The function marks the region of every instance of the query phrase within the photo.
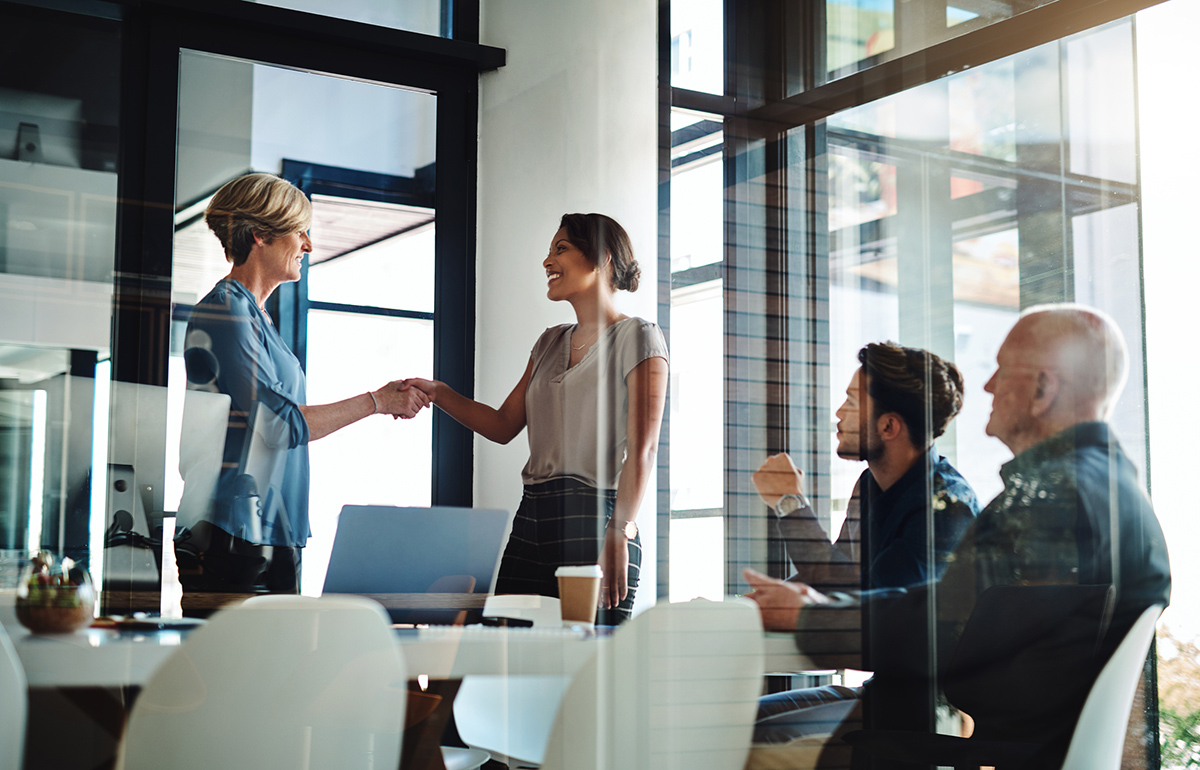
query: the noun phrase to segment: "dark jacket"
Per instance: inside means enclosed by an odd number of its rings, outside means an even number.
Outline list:
[[[1169,602],[1171,580],[1165,540],[1151,506],[1137,482],[1136,471],[1105,422],[1079,424],[1021,453],[1001,469],[1005,490],[982,511],[950,557],[941,581],[909,589],[887,589],[840,595],[832,605],[804,609],[797,628],[797,644],[817,661],[829,656],[846,666],[855,653],[837,647],[850,638],[838,633],[865,611],[873,626],[886,630],[892,644],[886,654],[871,661],[877,680],[915,680],[929,674],[912,662],[930,658],[926,607],[936,608],[935,660],[940,685],[954,659],[957,644],[980,595],[991,586],[1092,585],[1111,588],[1112,602],[1097,602],[1064,618],[1048,620],[1044,613],[1031,612],[1015,617],[1008,635],[1020,649],[1005,650],[1002,639],[994,647],[991,677],[977,668],[974,675],[997,689],[965,708],[976,720],[978,737],[1039,742],[1059,760],[1096,673],[1142,611],[1150,605]],[[1054,658],[1054,682],[1031,692],[1027,672]],[[1031,650],[1028,639],[1044,640]]]

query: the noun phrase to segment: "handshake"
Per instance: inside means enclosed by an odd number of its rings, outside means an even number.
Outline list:
[[[434,393],[437,382],[419,378],[410,378],[402,380],[396,380],[371,393],[376,405],[377,413],[391,415],[395,419],[412,419],[423,409],[435,402]]]

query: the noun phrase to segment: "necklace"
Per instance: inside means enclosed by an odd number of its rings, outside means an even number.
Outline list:
[[[598,327],[596,331],[593,335],[592,334],[590,339],[578,346],[571,345],[572,349],[577,351],[581,350],[593,341],[594,338],[597,337],[600,330]],[[573,334],[572,336],[572,343],[573,341]]]

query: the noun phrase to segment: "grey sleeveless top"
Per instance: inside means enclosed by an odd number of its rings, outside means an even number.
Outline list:
[[[625,456],[629,402],[626,377],[640,362],[653,357],[668,358],[666,342],[657,324],[631,316],[608,327],[580,362],[569,369],[573,323],[547,328],[534,346],[531,355],[533,369],[525,398],[530,457],[521,475],[525,485],[569,476],[600,489],[616,489]]]

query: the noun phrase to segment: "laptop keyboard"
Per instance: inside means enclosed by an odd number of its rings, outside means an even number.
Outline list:
[[[551,626],[531,627],[499,627],[474,624],[465,626],[425,626],[418,629],[418,638],[425,640],[471,639],[538,638],[569,639],[587,639],[591,634],[582,627],[555,627]]]

